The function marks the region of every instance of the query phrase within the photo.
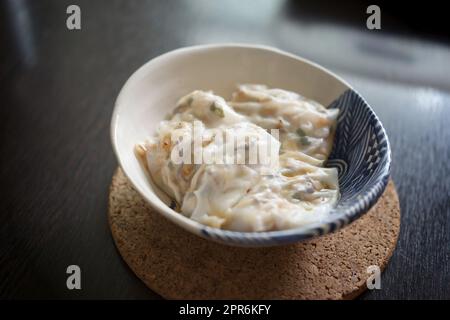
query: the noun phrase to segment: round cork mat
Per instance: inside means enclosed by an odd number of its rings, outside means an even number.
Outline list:
[[[375,264],[383,270],[392,254],[397,242],[400,225],[400,211],[398,198],[393,182],[389,182],[387,189],[376,205],[368,213],[348,226],[334,233],[295,244],[278,247],[260,248],[245,248],[220,245],[191,234],[172,223],[150,208],[140,195],[134,190],[122,171],[118,169],[114,175],[110,189],[109,204],[109,222],[116,245],[123,258],[134,272],[148,287],[165,298],[174,299],[353,299],[366,289],[366,280],[370,276],[366,268]]]

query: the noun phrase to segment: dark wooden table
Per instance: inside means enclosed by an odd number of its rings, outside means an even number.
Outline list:
[[[362,299],[431,298],[450,298],[450,47],[441,34],[431,37],[426,33],[414,33],[400,20],[383,11],[381,31],[369,31],[365,25],[366,14],[363,3],[355,2],[333,9],[322,2],[298,4],[285,1],[215,1],[39,1],[6,0],[1,2],[0,37],[0,158],[1,195],[0,208],[0,298],[157,298],[124,264],[113,243],[107,221],[108,186],[117,164],[109,141],[109,123],[116,95],[128,76],[147,60],[172,49],[193,44],[217,42],[248,42],[272,45],[314,60],[335,71],[353,84],[367,99],[384,123],[389,135],[393,151],[392,175],[397,185],[402,209],[401,233],[397,249],[382,277],[382,289],[365,293]],[[82,290],[66,290],[66,267],[72,264],[80,265],[82,272]],[[66,27],[66,7],[73,2],[81,7],[81,31],[69,31]]]

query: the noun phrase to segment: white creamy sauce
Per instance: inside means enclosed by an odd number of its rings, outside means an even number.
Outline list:
[[[293,92],[277,89],[270,89],[263,85],[240,85],[229,102],[211,92],[195,91],[180,99],[175,110],[169,119],[161,122],[155,136],[136,148],[137,153],[143,160],[155,183],[177,202],[180,213],[208,226],[245,232],[280,230],[293,228],[320,221],[326,218],[339,196],[337,171],[333,168],[324,168],[323,164],[331,150],[338,109],[326,108]],[[247,150],[261,141],[271,143],[279,157],[278,163],[263,163],[249,164],[246,152],[236,154],[236,150],[243,148]],[[221,150],[225,160],[221,163],[174,163],[173,153],[184,143],[190,146],[190,160],[201,152],[208,154]],[[218,135],[225,137],[230,131],[236,136],[247,136],[249,141],[244,145],[236,145],[226,139],[217,139]],[[202,135],[202,144],[191,143],[194,133]],[[270,135],[270,129],[279,129],[279,140]],[[238,164],[226,160],[234,158]],[[198,126],[193,131],[194,123]]]

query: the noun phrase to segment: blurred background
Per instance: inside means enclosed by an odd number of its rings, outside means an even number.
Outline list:
[[[450,155],[450,36],[445,7],[437,1],[396,3],[359,1],[312,1],[274,0],[244,1],[182,0],[178,1],[112,0],[83,1],[79,0],[0,0],[0,156],[1,197],[0,205],[0,298],[159,298],[137,279],[122,261],[112,242],[106,218],[109,182],[117,165],[109,140],[109,124],[114,102],[119,90],[131,73],[148,60],[170,50],[196,44],[228,42],[243,42],[274,46],[314,61],[330,69],[351,83],[373,107],[387,129],[393,150],[392,174],[398,188],[402,210],[402,229],[397,249],[382,279],[382,290],[364,293],[362,299],[429,298],[450,298]],[[70,264],[80,265],[83,273],[83,290],[70,292],[65,286],[66,267]],[[381,30],[368,30],[366,7],[375,3],[381,8]],[[81,30],[67,30],[67,6],[77,4],[81,10]]]

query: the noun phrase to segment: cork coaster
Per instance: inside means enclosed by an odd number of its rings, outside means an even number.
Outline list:
[[[149,287],[164,298],[175,299],[353,299],[366,289],[366,280],[370,275],[367,271],[367,266],[376,265],[383,270],[392,254],[396,244],[400,226],[400,211],[398,198],[393,182],[390,182],[383,196],[372,210],[356,221],[338,232],[287,246],[264,248],[243,248],[220,245],[191,234],[172,223],[158,213],[151,210],[149,206],[133,188],[120,168],[113,177],[109,199],[109,222],[116,245],[123,258],[138,277]]]

